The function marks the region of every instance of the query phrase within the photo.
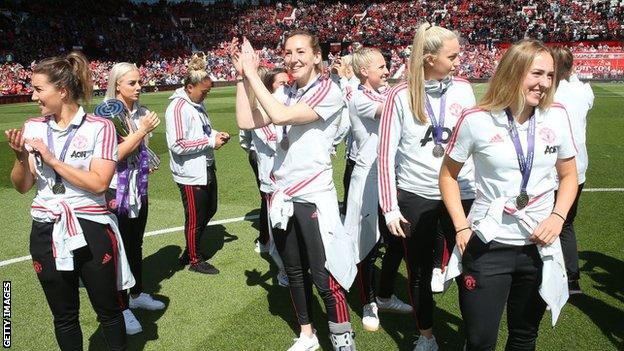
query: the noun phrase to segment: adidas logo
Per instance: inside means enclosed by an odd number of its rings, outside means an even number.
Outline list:
[[[103,256],[102,263],[103,264],[105,264],[109,262],[112,258],[112,256],[108,253],[107,253]]]
[[[491,138],[489,142],[492,143],[497,143],[502,142],[504,141],[502,137],[498,134],[495,135],[495,136]]]

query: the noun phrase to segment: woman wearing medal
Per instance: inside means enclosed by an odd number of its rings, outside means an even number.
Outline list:
[[[274,189],[270,204],[270,221],[275,245],[282,259],[289,279],[292,301],[301,330],[300,336],[289,350],[317,350],[320,346],[312,324],[311,308],[313,282],[324,302],[329,322],[330,337],[334,350],[346,351],[355,350],[355,346],[343,287],[348,288],[357,274],[352,240],[346,236],[340,218],[330,156],[333,140],[337,130],[337,120],[341,115],[344,104],[340,88],[330,80],[322,77],[321,49],[317,37],[306,31],[296,30],[287,35],[285,42],[285,65],[294,79],[293,86],[285,86],[273,94],[265,87],[257,73],[259,60],[250,43],[245,38],[240,52],[234,55],[235,67],[240,62],[243,74],[237,85],[236,110],[237,125],[242,129],[254,129],[263,127],[272,123],[276,126],[277,144],[272,175]],[[253,108],[249,103],[249,94],[252,90],[262,108]]]
[[[79,278],[83,281],[110,350],[126,350],[126,335],[122,313],[118,300],[118,290],[129,288],[135,283],[127,263],[114,216],[107,210],[104,195],[114,173],[117,156],[117,145],[113,123],[105,119],[86,114],[78,101],[89,102],[92,92],[92,82],[87,60],[82,54],[72,53],[65,57],[49,58],[38,63],[33,70],[32,83],[34,89],[32,99],[38,103],[43,116],[29,119],[22,130],[10,130],[6,132],[9,145],[15,152],[16,158],[11,175],[12,182],[19,193],[26,193],[35,185],[37,190],[31,209],[33,220],[30,241],[30,250],[34,268],[54,317],[55,334],[60,350],[82,350],[83,340],[79,322]]]
[[[513,46],[504,54],[483,98],[476,108],[464,111],[451,138],[440,174],[440,188],[457,233],[457,247],[448,266],[461,272],[460,303],[466,334],[466,350],[495,350],[502,312],[507,307],[507,325],[509,333],[505,350],[534,350],[540,322],[547,305],[551,309],[553,326],[568,297],[568,287],[565,266],[558,236],[577,191],[577,181],[575,161],[576,150],[567,113],[562,105],[553,103],[555,68],[550,51],[540,41],[524,40]],[[461,205],[460,190],[457,179],[463,164],[471,156],[478,171],[476,176],[477,196],[467,218]],[[557,175],[560,181],[558,193],[555,197]]]
[[[106,193],[106,197],[109,210],[117,216],[119,227],[132,273],[137,283],[130,289],[130,295],[125,291],[121,292],[123,301],[123,312],[127,335],[133,335],[142,331],[141,325],[129,308],[140,308],[150,310],[159,310],[165,308],[165,304],[152,298],[149,294],[144,293],[142,289],[142,245],[148,214],[147,181],[149,172],[154,171],[149,165],[147,146],[149,135],[160,123],[156,113],[149,111],[138,102],[141,90],[139,69],[132,63],[122,62],[114,65],[109,73],[108,84],[105,100],[116,99],[123,103],[126,130],[130,132],[125,136],[118,136],[119,146],[117,170]]]
[[[381,118],[379,133],[378,166],[379,202],[388,228],[392,234],[403,238],[408,269],[410,299],[415,313],[419,335],[415,350],[437,350],[438,346],[433,335],[433,300],[431,287],[433,264],[433,248],[439,225],[450,241],[454,233],[444,207],[438,187],[438,176],[444,150],[462,109],[474,106],[475,100],[471,85],[465,80],[451,77],[459,62],[460,45],[456,34],[444,28],[422,23],[414,37],[407,81],[392,88],[385,103]],[[461,193],[466,209],[474,197],[473,166],[468,162],[460,174]]]

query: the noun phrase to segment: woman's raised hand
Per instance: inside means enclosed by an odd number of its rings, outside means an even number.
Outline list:
[[[241,54],[240,58],[242,66],[243,71],[246,75],[252,72],[257,72],[259,65],[260,61],[259,56],[255,51],[248,40],[244,37],[243,42],[241,49]]]

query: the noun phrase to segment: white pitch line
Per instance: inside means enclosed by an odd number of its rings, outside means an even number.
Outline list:
[[[258,219],[260,215],[250,215],[250,216],[230,218],[211,222],[207,225],[209,226],[232,223],[239,222],[247,220],[251,220]],[[147,232],[145,233],[144,237],[154,236],[174,232],[181,231],[185,228],[182,226],[177,227],[169,228]],[[2,261],[0,261],[0,267],[6,266],[15,263],[26,261],[31,259],[30,255],[27,256],[19,257]],[[624,188],[588,188],[583,190],[583,192],[624,192]]]
[[[220,220],[211,222],[207,225],[208,227],[218,225],[258,219],[260,215],[250,215],[243,217],[238,217]],[[144,237],[146,237],[169,233],[176,232],[184,230],[184,226],[177,227],[169,228],[147,232],[145,233]],[[32,258],[29,254],[28,256],[24,256],[10,259],[2,261],[0,261],[0,267],[7,266],[11,264],[17,263],[29,260]]]
[[[624,188],[588,188],[581,191],[586,192],[623,192],[624,190]]]

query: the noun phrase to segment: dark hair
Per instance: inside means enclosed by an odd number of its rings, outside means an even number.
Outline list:
[[[58,88],[67,88],[72,99],[76,101],[82,100],[85,104],[89,103],[92,97],[93,86],[91,72],[89,68],[89,63],[85,56],[79,52],[72,52],[64,57],[54,57],[45,59],[38,63],[33,70],[33,74],[43,74],[47,76],[49,81]]]
[[[572,71],[573,63],[574,58],[572,52],[566,47],[557,46],[552,48],[551,49],[556,68],[556,81],[557,85],[563,79],[568,79]]]
[[[273,68],[266,73],[263,78],[263,83],[268,90],[272,92],[273,90],[273,84],[275,81],[275,77],[279,74],[283,73],[287,73],[286,69],[284,68]]]

